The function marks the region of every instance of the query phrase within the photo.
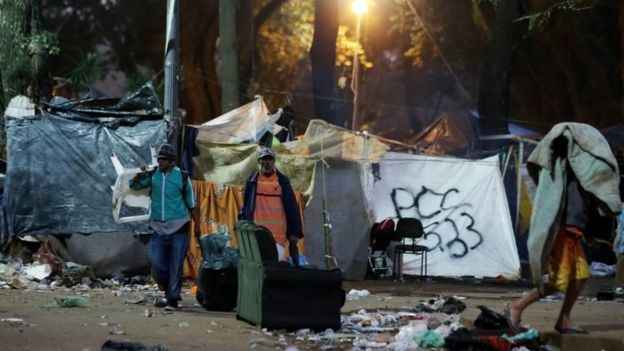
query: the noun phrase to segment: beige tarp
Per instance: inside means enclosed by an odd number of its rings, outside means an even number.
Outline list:
[[[364,161],[378,163],[389,150],[389,146],[378,140],[375,136],[358,133],[342,128],[333,125],[321,120],[311,120],[302,139],[282,144],[291,154],[304,155],[314,158],[337,158],[355,161]]]
[[[199,155],[193,158],[193,179],[196,179],[219,184],[228,184],[243,185],[246,179],[258,168],[257,156],[262,147],[255,144],[219,144],[197,139],[195,144],[199,150]],[[282,153],[278,151],[276,157],[276,168],[289,177],[295,191],[302,193],[306,202],[310,199],[314,185],[313,184],[316,160],[307,157]]]

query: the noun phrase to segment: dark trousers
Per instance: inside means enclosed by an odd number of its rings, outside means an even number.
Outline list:
[[[152,269],[152,275],[156,282],[165,289],[165,295],[168,304],[174,304],[181,300],[180,294],[182,283],[183,265],[188,246],[188,241],[187,226],[183,226],[179,231],[168,235],[161,235],[156,233],[152,233],[149,248],[149,257]]]

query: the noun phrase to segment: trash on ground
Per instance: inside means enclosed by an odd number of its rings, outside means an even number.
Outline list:
[[[54,308],[68,308],[81,307],[87,304],[87,298],[80,296],[68,296],[62,297],[54,298],[53,302],[48,303],[43,307]]]
[[[147,347],[142,344],[137,342],[127,341],[122,341],[108,340],[101,346],[101,351],[168,351],[167,347],[163,345],[158,345],[150,347]]]
[[[348,293],[346,297],[346,298],[348,301],[355,300],[371,295],[371,293],[367,290],[361,290],[351,289]]]
[[[595,261],[591,261],[589,269],[590,267],[591,276],[594,277],[610,277],[615,275],[616,267],[616,265],[608,265],[604,263]]]
[[[28,278],[40,281],[48,277],[52,272],[52,267],[48,264],[34,264],[24,269],[24,272]]]
[[[15,325],[24,325],[25,323],[23,319],[21,318],[13,317],[9,317],[11,318],[4,318],[0,319],[0,321],[9,323]]]

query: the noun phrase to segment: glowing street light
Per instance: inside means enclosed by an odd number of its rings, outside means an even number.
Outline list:
[[[354,0],[352,4],[352,11],[357,14],[360,15],[364,14],[367,11],[368,7],[368,1],[366,0]]]
[[[353,101],[352,130],[355,130],[359,129],[359,123],[358,119],[359,109],[358,103],[359,85],[359,61],[358,56],[360,49],[361,18],[364,15],[368,8],[368,0],[353,0],[352,5],[352,11],[357,15],[356,38],[357,48],[354,50],[353,59],[352,75],[351,88],[354,94]]]

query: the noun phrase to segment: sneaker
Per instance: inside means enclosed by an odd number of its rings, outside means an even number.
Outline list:
[[[175,311],[180,309],[180,307],[178,303],[177,302],[173,302],[171,303],[167,303],[167,305],[164,309],[166,310],[164,311]]]
[[[161,308],[167,306],[167,302],[165,298],[156,298],[155,300],[154,298],[154,303],[153,303],[155,307]]]

